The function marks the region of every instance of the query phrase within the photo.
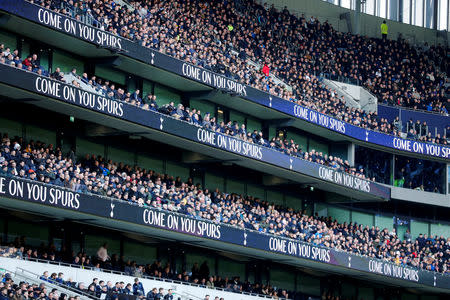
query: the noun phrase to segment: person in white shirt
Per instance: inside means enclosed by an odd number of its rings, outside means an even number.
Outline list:
[[[104,243],[99,249],[97,252],[97,257],[98,257],[100,261],[105,262],[110,259],[110,258],[107,253],[107,243]]]

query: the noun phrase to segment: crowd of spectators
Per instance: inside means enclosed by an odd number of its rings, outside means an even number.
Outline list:
[[[0,300],[25,300],[29,299],[50,300],[81,300],[79,295],[70,296],[64,293],[60,293],[56,288],[48,288],[44,282],[39,284],[35,283],[30,283],[23,281],[15,283],[10,273],[6,273],[1,276],[0,287]]]
[[[320,218],[308,215],[290,208],[275,206],[254,197],[222,192],[218,190],[211,191],[193,183],[192,179],[183,182],[180,177],[175,178],[166,174],[158,174],[153,171],[113,162],[100,156],[90,155],[78,160],[73,151],[64,156],[59,148],[32,141],[25,143],[20,139],[11,141],[5,134],[1,145],[0,158],[0,175],[20,177],[67,188],[80,193],[89,193],[118,199],[135,203],[141,206],[147,206],[176,212],[198,218],[254,230],[265,233],[283,236],[335,249],[387,260],[400,264],[441,272],[450,272],[450,237],[420,237],[414,241],[401,240],[394,232],[390,232],[386,229],[364,226],[360,224],[341,224],[330,218]]]
[[[273,7],[261,6],[253,1],[202,1],[198,0],[167,2],[156,0],[132,1],[133,10],[112,1],[100,2],[87,0],[68,2],[62,7],[59,0],[32,0],[37,4],[73,16],[89,13],[94,16],[105,30],[135,41],[144,46],[149,47],[284,98],[339,118],[353,124],[394,134],[398,134],[374,114],[345,107],[344,102],[335,93],[320,82],[320,75],[351,78],[360,82],[379,98],[379,102],[448,114],[450,108],[448,79],[449,59],[446,54],[447,48],[440,46],[425,46],[419,50],[401,39],[383,41],[376,38],[369,38],[336,31],[328,22],[321,23],[314,17],[294,16],[286,9],[278,11]],[[271,75],[281,78],[284,82],[276,84]],[[248,63],[248,59],[258,63],[260,67]]]
[[[62,288],[79,293],[86,297],[94,299],[115,300],[119,299],[119,295],[133,295],[137,298],[127,298],[130,299],[162,300],[168,300],[181,299],[175,297],[175,292],[171,289],[166,290],[163,288],[154,288],[146,294],[143,285],[139,280],[139,278],[135,278],[133,284],[121,281],[114,284],[110,281],[106,282],[95,277],[89,285],[83,282],[74,282],[71,278],[65,279],[63,272],[49,274],[47,270],[39,277],[41,284],[34,283],[32,284],[22,281],[18,284],[15,283],[10,273],[5,273],[0,284],[0,300],[22,300],[29,299],[52,300],[79,300],[81,295],[69,296],[64,293],[59,293],[57,288],[48,289],[46,283],[54,284]],[[21,258],[22,254],[19,249],[7,248],[6,253],[1,253],[4,249],[0,249],[0,256],[15,258]],[[124,296],[120,299],[127,299]],[[214,299],[219,300],[219,296]]]
[[[361,82],[384,103],[448,114],[448,89],[444,87],[450,64],[444,47],[434,46],[419,50],[403,40],[383,41],[337,32],[326,22],[322,24],[315,18],[295,17],[286,10],[279,12],[272,8],[260,6],[253,2],[216,1],[202,2],[194,0],[185,2],[133,1],[134,12],[111,1],[81,1],[68,3],[94,16],[109,31],[181,59],[356,125],[399,136],[401,129],[396,119],[391,123],[375,114],[347,107],[342,99],[320,82],[319,74],[354,78]],[[77,161],[74,154],[63,156],[58,149],[32,141],[22,150],[23,141],[11,142],[6,136],[2,141],[0,174],[25,178],[65,187],[78,192],[97,194],[178,212],[192,216],[301,240],[324,246],[388,260],[398,264],[413,266],[439,272],[450,272],[450,240],[443,237],[420,236],[415,240],[401,240],[394,231],[365,227],[358,224],[339,224],[331,219],[308,216],[292,209],[278,207],[251,197],[209,191],[193,184],[192,179],[187,181],[135,167],[115,163],[93,155]],[[353,169],[340,159],[313,152],[303,152],[295,142],[274,138],[265,141],[260,132],[247,132],[245,126],[234,123],[217,123],[210,114],[201,115],[199,111],[170,104],[159,108],[154,95],[142,97],[139,91],[130,93],[84,74],[80,77],[74,69],[70,83],[80,87],[80,80],[96,92],[140,106],[144,109],[153,109],[201,126],[294,155],[363,176],[364,170]],[[35,53],[21,61],[18,51],[2,46],[0,62],[60,80],[66,77],[58,68],[51,74],[41,66]],[[434,136],[418,121],[408,126],[407,138],[447,145],[447,137]],[[60,0],[34,0],[34,2],[59,11]],[[293,89],[275,83],[272,74],[281,79]],[[405,169],[397,177],[412,176],[415,171]],[[248,63],[249,58],[263,66],[264,72]]]
[[[32,0],[37,4],[76,18],[88,14],[96,19],[103,29],[135,41],[146,47],[151,47],[167,54],[247,84],[358,126],[400,136],[402,132],[385,119],[379,118],[376,114],[345,106],[345,102],[332,90],[322,84],[320,75],[331,77],[350,77],[357,80],[378,96],[379,102],[448,114],[450,108],[448,74],[449,59],[446,54],[447,49],[438,45],[419,49],[400,39],[397,41],[363,37],[335,31],[328,22],[320,23],[316,18],[296,17],[286,9],[280,12],[272,7],[261,6],[252,1],[204,1],[169,2],[150,0],[130,2],[134,9],[109,1],[101,2],[89,0],[77,1],[45,0]],[[424,135],[412,128],[408,133],[408,138],[434,143],[449,144],[446,136],[432,136],[431,132]],[[248,60],[259,63],[261,68],[248,64]],[[281,78],[284,83],[274,80],[272,75]]]
[[[140,282],[139,278],[135,278],[133,283],[126,283],[122,281],[115,282],[100,280],[97,278],[93,278],[92,282],[88,285],[83,282],[74,282],[71,278],[65,279],[63,272],[49,274],[46,270],[40,277],[40,279],[46,282],[60,284],[69,287],[74,288],[83,293],[100,299],[113,300],[119,299],[118,295],[133,295],[137,297],[137,299],[158,300],[176,300],[174,291],[171,289],[166,290],[163,288],[153,288],[146,294],[142,282]],[[19,250],[16,254],[22,255]],[[90,267],[87,264],[86,267]]]
[[[202,116],[201,112],[193,108],[185,107],[181,104],[176,105],[172,102],[162,107],[157,111],[165,114],[170,115],[176,118],[216,132],[235,137],[241,140],[273,149],[284,153],[287,155],[298,157],[308,161],[318,163],[329,167],[335,170],[348,173],[363,179],[373,180],[372,178],[368,178],[364,169],[358,169],[350,165],[348,161],[336,156],[328,155],[314,149],[306,151],[292,139],[284,138],[277,136],[267,139],[265,139],[262,132],[257,130],[247,131],[245,124],[239,124],[235,121],[230,121],[226,122],[222,121],[220,123],[216,121],[215,117],[208,112]]]
[[[18,49],[10,50],[12,49],[5,45],[0,43],[0,63],[4,64],[31,72],[37,73],[38,75],[49,76],[48,72],[45,68],[40,65],[40,61],[37,54],[32,54],[28,56],[22,60],[19,53]]]
[[[213,289],[217,288],[228,292],[237,293],[243,292],[268,296],[274,299],[282,299],[289,298],[288,291],[267,284],[251,283],[247,281],[241,281],[240,276],[230,277],[223,277],[211,274],[206,261],[200,265],[196,262],[189,271],[175,272],[168,262],[163,266],[160,260],[155,260],[152,264],[138,265],[135,261],[125,260],[122,256],[120,259],[116,253],[105,259],[98,254],[90,256],[83,252],[75,254],[56,250],[53,244],[48,247],[32,248],[25,246],[25,237],[16,238],[13,244],[7,247],[0,247],[0,257],[4,257],[40,261],[46,261],[50,263],[66,263],[76,268],[90,269],[95,271],[110,270],[124,273],[124,275],[136,277],[133,284],[121,281],[114,284],[110,281],[102,281],[95,278],[91,284],[87,285],[83,282],[74,282],[71,278],[65,279],[62,272],[49,274],[47,271],[43,273],[40,279],[47,282],[61,284],[101,299],[102,294],[108,294],[110,299],[114,299],[113,295],[121,294],[134,295],[140,298],[144,297],[148,300],[167,299],[172,300],[175,294],[171,289],[165,293],[163,288],[156,288],[146,291],[139,278],[149,278],[159,280],[170,280],[181,283],[190,284],[200,287]],[[98,250],[107,252],[107,243]],[[211,299],[219,300],[219,296]],[[209,294],[214,294],[212,290]]]
[[[53,73],[49,74],[50,77],[103,95],[112,99],[123,101],[133,105],[139,106],[143,109],[156,111],[204,128],[238,138],[249,143],[252,143],[271,148],[284,153],[287,155],[294,156],[313,162],[328,166],[336,170],[348,173],[361,178],[370,180],[372,178],[367,178],[363,169],[357,169],[351,166],[348,161],[335,156],[324,154],[313,149],[309,152],[302,149],[300,145],[293,140],[283,139],[279,137],[273,137],[270,139],[265,139],[262,132],[257,130],[247,132],[246,125],[231,121],[226,123],[222,120],[219,124],[209,111],[202,115],[201,111],[194,108],[185,107],[181,104],[174,105],[174,101],[160,107],[156,100],[156,95],[149,94],[143,98],[139,89],[132,93],[128,92],[121,88],[116,88],[114,84],[95,76],[89,78],[86,72],[81,75],[77,75],[77,71],[74,67],[68,74],[65,74],[57,67]],[[28,70],[42,74],[42,69],[35,54],[29,57],[36,61],[33,67]],[[4,57],[0,57],[0,63],[10,64],[9,60],[4,61]],[[0,52],[5,46],[0,44]]]
[[[348,161],[336,156],[324,154],[313,149],[306,151],[292,139],[287,138],[283,139],[278,136],[266,139],[261,131],[247,131],[245,124],[240,124],[232,121],[219,123],[211,113],[207,112],[202,115],[201,111],[194,108],[185,107],[182,103],[176,105],[172,102],[159,106],[155,95],[149,94],[142,96],[140,90],[136,90],[132,93],[126,91],[120,87],[116,88],[114,83],[93,76],[89,77],[86,72],[79,76],[75,68],[65,75],[58,67],[49,76],[55,79],[66,82],[116,100],[120,100],[139,107],[143,109],[156,111],[204,128],[238,138],[245,141],[266,147],[313,162],[327,166],[339,171],[348,173],[361,178],[384,183],[389,183],[388,173],[380,170],[370,164],[360,163],[355,166],[351,166]],[[420,167],[419,171],[413,174],[419,175],[416,180],[408,180],[398,186],[409,188],[417,188],[433,192],[442,192],[443,186],[438,178],[434,180],[441,172],[431,172],[437,176],[427,176]],[[434,142],[439,141],[439,134],[435,139],[425,128],[426,124],[414,123],[410,120],[407,128],[414,128],[423,133],[421,138],[426,136]],[[25,60],[33,62],[29,70],[43,74],[43,69],[40,65],[37,55],[33,54]],[[14,61],[2,61],[8,56],[4,55],[0,59],[0,63],[13,63],[20,68],[20,63],[15,64]],[[5,49],[3,53],[11,50],[0,43],[0,50]],[[399,127],[398,119],[395,119],[392,126]],[[426,182],[418,179],[428,178]]]
[[[385,172],[385,168],[381,169],[376,166],[386,160],[381,161],[375,160],[373,165],[367,162],[357,162],[356,166],[351,166],[348,161],[336,156],[324,154],[313,149],[306,151],[292,139],[276,137],[265,139],[262,132],[257,130],[247,131],[245,124],[239,124],[235,121],[223,122],[217,122],[215,117],[209,112],[204,113],[194,108],[185,107],[182,103],[175,106],[174,102],[159,106],[155,95],[149,94],[142,96],[140,90],[130,93],[110,82],[94,76],[89,77],[86,72],[79,76],[75,68],[66,75],[58,68],[48,76],[58,80],[70,83],[75,86],[101,94],[112,99],[123,101],[146,110],[156,111],[204,128],[237,138],[247,142],[252,143],[266,147],[313,162],[318,163],[349,174],[365,179],[383,183],[390,183],[389,172]],[[397,185],[402,187],[442,193],[443,185],[440,181],[440,171],[433,172],[442,169],[437,162],[434,171],[424,174],[427,169],[419,168],[415,175],[405,178],[410,180],[402,181]],[[414,123],[410,119],[406,128],[414,128],[423,133],[420,139],[426,136],[433,142],[439,141],[439,134],[435,139],[426,128],[426,124]],[[35,61],[33,71],[42,70],[36,55],[31,55],[30,58]],[[400,127],[399,122],[397,118],[393,123],[392,127]],[[374,156],[380,156],[376,152]],[[417,160],[411,160],[412,164]],[[434,176],[427,176],[429,173]],[[444,145],[447,142],[443,140]]]

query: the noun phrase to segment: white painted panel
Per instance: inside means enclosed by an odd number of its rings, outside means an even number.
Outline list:
[[[93,278],[98,278],[99,280],[110,281],[114,284],[119,281],[122,281],[126,283],[134,283],[134,277],[108,273],[68,267],[15,259],[0,257],[0,268],[13,272],[19,267],[31,272],[38,274],[43,274],[46,270],[50,273],[56,273],[63,272],[65,281],[70,278],[75,282],[82,282],[88,285],[92,282]],[[172,289],[175,293],[175,295],[179,295],[184,298],[183,296],[192,295],[201,299],[204,299],[205,295],[211,295],[210,300],[217,296],[225,299],[242,300],[246,300],[263,299],[260,297],[252,296],[233,293],[217,290],[185,285],[162,281],[142,278],[140,280],[144,287],[146,293],[155,287],[160,288],[164,288],[165,290]]]

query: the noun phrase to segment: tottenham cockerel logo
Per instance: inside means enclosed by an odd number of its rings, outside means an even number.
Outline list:
[[[111,208],[110,217],[113,218],[114,216],[114,210],[115,204],[112,203],[110,204]]]

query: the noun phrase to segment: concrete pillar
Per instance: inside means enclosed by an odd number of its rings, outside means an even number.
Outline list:
[[[390,5],[389,9],[389,13],[388,17],[390,20],[399,21],[399,2],[401,1],[390,1],[389,5]]]
[[[450,163],[447,163],[447,168],[445,176],[445,180],[446,192],[448,194],[450,194]]]
[[[347,155],[347,159],[350,165],[350,166],[354,166],[355,162],[355,144],[353,143],[349,143],[348,146]]]
[[[354,12],[355,16],[354,20],[355,19],[353,31],[354,34],[360,34],[360,30],[361,24],[360,20],[361,10],[361,0],[356,0],[355,3],[355,10]]]
[[[391,159],[391,169],[390,184],[393,185],[394,185],[395,177],[395,154],[392,154]]]

